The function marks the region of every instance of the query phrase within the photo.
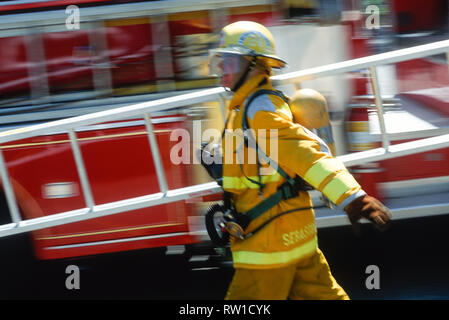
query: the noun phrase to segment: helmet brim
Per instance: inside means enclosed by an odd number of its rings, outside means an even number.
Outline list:
[[[268,55],[256,54],[254,51],[242,46],[235,46],[231,47],[213,49],[209,50],[209,56],[227,54],[234,54],[244,56],[252,57],[261,58],[265,61],[267,66],[274,68],[281,69],[287,65],[286,61],[277,56],[273,55]]]

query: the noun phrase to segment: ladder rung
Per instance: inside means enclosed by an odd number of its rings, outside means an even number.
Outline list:
[[[79,145],[77,139],[76,133],[73,129],[69,129],[68,131],[70,142],[76,165],[84,197],[87,207],[91,209],[95,206],[89,182],[87,174]]]
[[[16,224],[20,222],[21,220],[19,209],[16,200],[11,182],[5,161],[1,149],[0,150],[0,172],[2,180],[3,189],[4,189],[7,202],[12,222]]]
[[[151,121],[150,115],[147,113],[145,113],[144,116],[150,147],[152,154],[153,159],[155,166],[156,172],[158,179],[159,186],[162,193],[166,193],[168,191],[168,187],[164,170],[158,145]]]

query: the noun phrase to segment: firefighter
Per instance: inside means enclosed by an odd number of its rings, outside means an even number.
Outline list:
[[[311,199],[306,186],[311,186],[321,192],[335,204],[344,210],[353,224],[362,218],[368,219],[381,231],[389,227],[391,214],[388,209],[377,200],[367,195],[341,162],[332,156],[326,144],[316,135],[301,125],[294,122],[288,99],[280,92],[274,89],[269,79],[273,68],[282,68],[287,63],[276,55],[273,38],[268,29],[256,22],[242,21],[225,26],[221,32],[218,48],[211,50],[210,66],[212,71],[220,76],[222,85],[235,93],[229,106],[229,114],[226,124],[226,133],[249,129],[251,134],[243,135],[255,140],[258,151],[265,155],[265,164],[259,156],[256,161],[249,161],[249,150],[255,146],[244,139],[235,139],[234,135],[225,134],[222,142],[223,154],[227,154],[227,148],[233,148],[230,159],[224,157],[222,184],[224,190],[230,194],[236,211],[248,216],[258,210],[244,230],[245,237],[231,237],[231,248],[235,272],[225,299],[350,299],[333,277],[323,254],[317,246],[317,233]],[[274,158],[270,142],[273,138],[277,140],[277,163]],[[291,195],[284,186],[291,187],[294,181],[303,181],[302,188],[290,188]],[[281,200],[273,203],[273,195],[282,194]]]

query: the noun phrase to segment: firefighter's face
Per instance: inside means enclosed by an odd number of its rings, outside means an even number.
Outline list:
[[[245,58],[239,55],[233,54],[223,54],[216,58],[215,62],[216,74],[221,77],[221,85],[228,88],[233,89],[245,72],[249,65],[249,61]]]

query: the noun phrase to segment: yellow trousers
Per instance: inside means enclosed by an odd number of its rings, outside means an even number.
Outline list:
[[[317,251],[310,257],[303,259],[297,263],[285,267],[273,269],[246,269],[240,268],[236,269],[226,296],[226,300],[284,300],[288,298],[295,300],[349,300],[349,297],[343,289],[336,281],[332,275],[328,264],[321,250],[317,249]]]

